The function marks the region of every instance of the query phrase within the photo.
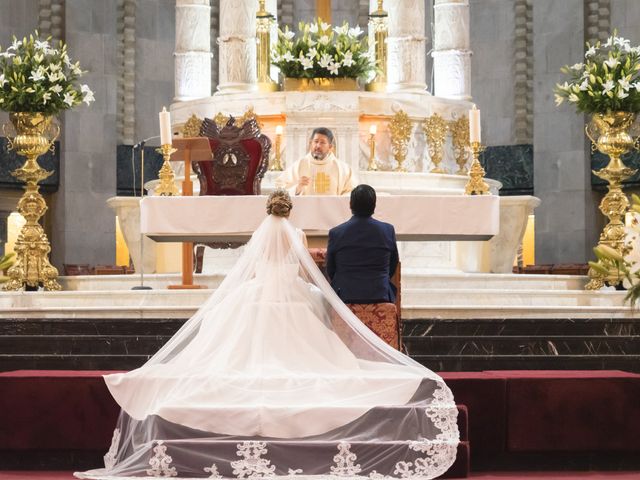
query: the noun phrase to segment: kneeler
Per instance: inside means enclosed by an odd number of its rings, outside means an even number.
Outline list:
[[[400,287],[401,269],[399,262],[391,281],[397,287],[396,303],[354,304],[347,304],[351,311],[371,330],[383,340],[394,348],[400,350],[402,349],[401,324],[400,308],[401,302],[401,291]],[[310,248],[309,253],[322,272],[326,275],[326,248]]]

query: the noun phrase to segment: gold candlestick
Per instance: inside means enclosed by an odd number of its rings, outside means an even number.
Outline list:
[[[370,30],[373,34],[375,59],[378,66],[378,72],[375,78],[365,87],[369,91],[382,91],[386,90],[387,78],[387,48],[388,26],[388,14],[383,8],[383,0],[378,0],[377,10],[370,13],[369,18]]]
[[[171,144],[163,144],[160,148],[156,149],[157,152],[162,154],[164,161],[159,173],[160,185],[156,191],[159,196],[176,196],[180,194],[175,184],[175,175],[170,164],[170,155],[178,150],[173,148]]]
[[[282,171],[283,169],[281,158],[281,145],[282,129],[281,125],[276,127],[275,149],[274,156],[274,160],[271,165],[269,169],[271,171]]]
[[[486,148],[479,142],[475,141],[471,143],[473,159],[469,174],[470,178],[465,187],[465,194],[470,195],[483,195],[490,194],[489,185],[484,180],[485,171],[479,161],[479,155]]]
[[[259,90],[268,92],[278,90],[278,85],[270,78],[270,52],[271,48],[270,41],[270,30],[274,20],[274,16],[266,10],[265,4],[265,0],[259,0],[259,7],[256,16],[257,55],[257,81]]]
[[[369,142],[370,150],[369,161],[367,169],[369,171],[378,171],[378,168],[375,157],[375,140],[376,130],[372,127],[370,130],[370,135]]]
[[[17,205],[18,212],[27,220],[21,229],[15,244],[16,262],[7,272],[9,280],[4,286],[4,290],[15,291],[24,288],[36,289],[41,285],[45,290],[54,291],[62,290],[58,280],[58,270],[50,264],[49,255],[51,249],[49,241],[39,221],[48,208],[44,199],[39,191],[39,182],[47,178],[53,173],[42,168],[36,159],[52,147],[60,132],[60,124],[52,123],[53,117],[40,113],[23,112],[8,114],[15,134],[8,133],[9,124],[2,126],[9,143],[9,149],[26,158],[25,164],[11,173],[14,177],[26,183],[25,190]]]

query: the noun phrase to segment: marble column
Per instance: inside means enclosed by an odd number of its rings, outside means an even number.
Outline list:
[[[387,76],[387,85],[388,91],[424,91],[426,87],[426,75],[425,4],[424,0],[388,0],[384,5],[385,10],[389,13],[389,32],[387,42],[388,47]]]
[[[211,96],[211,62],[210,39],[210,5],[209,0],[176,0],[176,29],[175,54],[175,101],[186,101]]]
[[[435,0],[434,9],[434,48],[432,53],[434,74],[434,94],[439,97],[467,100],[471,99],[470,84],[471,58],[469,24],[469,0]]]
[[[220,93],[255,91],[257,87],[256,48],[256,15],[258,2],[254,0],[220,0],[220,35],[218,39],[219,49],[219,84],[218,89]]]

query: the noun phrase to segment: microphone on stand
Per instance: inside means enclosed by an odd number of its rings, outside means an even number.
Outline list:
[[[141,183],[140,194],[140,200],[144,195],[144,146],[148,141],[160,138],[160,136],[153,136],[136,143],[132,148],[132,159],[136,149],[140,149],[141,159],[141,172],[140,179]],[[144,260],[143,256],[144,252],[144,236],[141,232],[140,235],[140,285],[132,287],[132,290],[150,290],[153,288],[144,285]],[[134,195],[135,193],[135,170],[134,172]]]

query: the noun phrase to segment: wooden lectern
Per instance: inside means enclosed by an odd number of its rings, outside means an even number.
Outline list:
[[[191,161],[212,161],[212,153],[208,139],[204,137],[189,137],[189,138],[172,139],[172,146],[178,150],[172,154],[171,161],[185,161],[184,178],[182,185],[182,196],[193,196],[193,186],[190,178],[191,174]],[[193,242],[182,242],[182,284],[168,286],[169,289],[197,289],[206,288],[206,286],[193,284]]]

